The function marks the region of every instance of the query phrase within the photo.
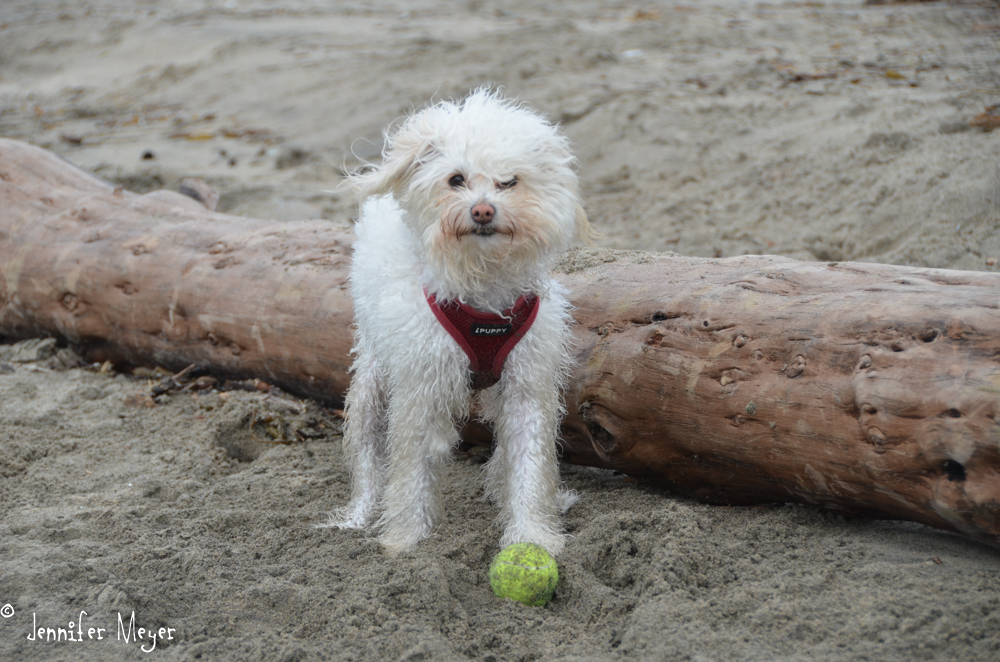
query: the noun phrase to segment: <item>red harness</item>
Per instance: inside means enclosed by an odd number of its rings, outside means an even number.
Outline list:
[[[455,339],[468,356],[472,373],[472,388],[477,389],[489,388],[499,380],[507,356],[532,326],[538,312],[539,298],[535,295],[521,296],[512,307],[504,311],[502,315],[480,311],[457,301],[437,302],[436,296],[424,293],[432,311],[446,331]]]

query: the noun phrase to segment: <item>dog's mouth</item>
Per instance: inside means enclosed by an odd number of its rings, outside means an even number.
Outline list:
[[[493,224],[487,225],[478,225],[474,227],[466,227],[458,230],[455,234],[456,239],[462,239],[467,236],[476,236],[484,239],[498,235],[508,236],[512,237],[513,233],[508,229]]]

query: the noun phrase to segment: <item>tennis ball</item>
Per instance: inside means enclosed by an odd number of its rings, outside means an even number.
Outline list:
[[[545,606],[551,599],[559,579],[556,561],[541,546],[530,543],[518,543],[509,546],[499,552],[493,559],[488,573],[492,589],[499,598],[510,598],[530,606]]]

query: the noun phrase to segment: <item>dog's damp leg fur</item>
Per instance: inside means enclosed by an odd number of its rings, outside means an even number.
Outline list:
[[[348,421],[343,444],[351,468],[352,488],[351,500],[347,507],[333,513],[327,522],[319,526],[346,529],[364,529],[373,521],[381,501],[386,478],[387,404],[382,375],[371,351],[361,351],[352,369],[354,375],[345,408]]]
[[[558,554],[564,546],[565,536],[561,531],[560,512],[558,501],[558,466],[552,426],[554,414],[546,405],[554,397],[538,397],[534,389],[507,383],[504,396],[498,403],[497,417],[494,422],[497,438],[497,447],[487,469],[489,484],[499,487],[500,501],[500,520],[504,524],[500,547],[520,542],[530,542],[541,545],[554,554]],[[548,385],[550,390],[555,390],[555,385]]]
[[[458,442],[458,431],[454,422],[456,402],[468,402],[468,389],[463,379],[446,379],[451,382],[439,394],[415,387],[405,394],[399,393],[390,401],[388,435],[393,441],[389,448],[388,475],[381,517],[377,524],[380,542],[391,552],[408,551],[429,535],[439,517],[441,508],[440,483],[441,467],[448,461],[452,449]],[[428,371],[419,369],[400,376],[400,384],[415,383]]]

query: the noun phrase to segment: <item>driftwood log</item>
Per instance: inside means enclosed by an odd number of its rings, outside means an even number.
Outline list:
[[[629,252],[574,251],[561,263],[562,281],[573,291],[579,363],[568,390],[563,453],[565,461],[611,468],[657,481],[681,493],[718,503],[803,502],[837,510],[917,521],[1000,545],[1000,275],[856,263],[810,263],[775,257],[750,256],[715,260]],[[186,196],[164,191],[138,196],[84,173],[49,152],[14,141],[0,140],[0,334],[8,338],[58,335],[86,353],[89,359],[178,368],[193,362],[223,377],[259,377],[301,395],[337,404],[347,387],[352,314],[346,281],[352,233],[348,227],[325,221],[267,222],[213,213]]]

